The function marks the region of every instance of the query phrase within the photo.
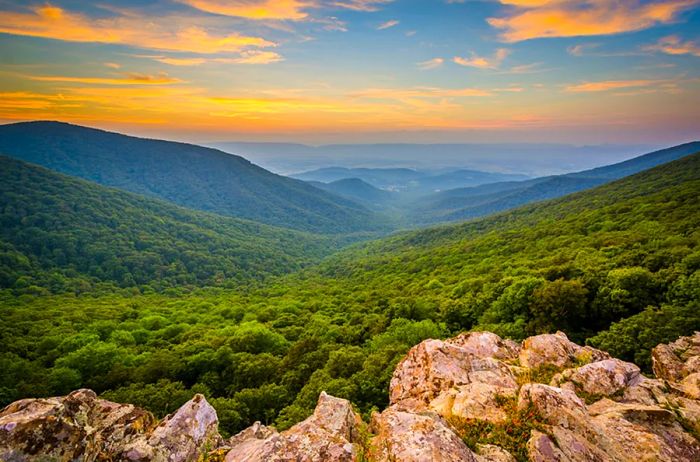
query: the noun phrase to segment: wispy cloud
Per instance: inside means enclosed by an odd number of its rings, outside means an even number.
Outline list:
[[[424,70],[428,70],[435,69],[442,66],[444,62],[444,59],[442,58],[437,57],[432,59],[417,63],[417,65],[420,69]]]
[[[492,56],[488,57],[479,56],[472,52],[469,57],[461,57],[457,56],[453,58],[453,62],[461,66],[474,67],[482,69],[497,69],[506,57],[510,54],[510,50],[503,48],[499,48]]]
[[[177,57],[157,56],[152,56],[150,58],[162,63],[174,66],[195,66],[206,63],[208,59],[202,58],[181,58]]]
[[[348,9],[356,11],[371,12],[378,11],[381,5],[387,4],[392,2],[394,0],[343,0],[339,1],[333,1],[329,3],[333,6]]]
[[[635,80],[611,80],[579,83],[566,86],[565,91],[569,92],[580,93],[618,91],[617,90],[633,91],[637,94],[644,93],[649,93],[661,91],[668,92],[675,92],[679,91],[678,82],[673,80],[664,80],[639,79]],[[632,93],[617,93],[628,95]]]
[[[166,85],[179,83],[183,83],[181,79],[173,78],[164,73],[153,75],[134,73],[129,73],[118,77],[86,77],[64,76],[38,76],[34,75],[26,76],[30,80],[46,82],[58,82],[87,84],[110,85]]]
[[[700,57],[700,43],[692,41],[684,41],[679,37],[675,35],[671,35],[660,39],[656,44],[644,47],[645,51],[659,52],[671,55],[685,55],[687,54]]]
[[[697,4],[699,0],[587,0],[583,1],[561,0],[499,0],[512,8],[502,17],[487,18],[488,24],[503,31],[499,37],[506,42],[516,42],[535,38],[607,35],[646,29],[657,24],[666,24],[675,21],[682,12]]]
[[[315,2],[299,0],[176,0],[192,7],[205,12],[229,16],[240,17],[248,19],[261,20],[302,20],[308,17],[308,13],[304,9],[317,6]]]
[[[389,20],[377,26],[377,30],[384,30],[395,26],[399,24],[399,20]]]
[[[236,34],[220,35],[211,34],[203,28],[195,26],[181,27],[166,18],[156,19],[145,19],[134,15],[95,19],[78,13],[73,13],[56,6],[46,4],[41,6],[32,7],[29,12],[1,12],[0,17],[0,33],[47,38],[72,42],[87,42],[119,44],[145,49],[199,53],[237,52],[250,48],[274,47],[276,44],[263,38]]]
[[[434,87],[416,87],[403,89],[389,88],[372,88],[352,93],[351,96],[360,98],[381,99],[397,99],[420,98],[434,98],[457,97],[483,97],[492,95],[491,91],[475,88],[459,88],[455,89]]]
[[[212,57],[208,58],[198,57],[190,58],[174,57],[158,55],[135,55],[138,57],[150,59],[166,64],[174,66],[197,66],[209,63],[238,64],[270,64],[282,61],[284,60],[283,56],[275,52],[263,50],[243,50],[238,57]]]

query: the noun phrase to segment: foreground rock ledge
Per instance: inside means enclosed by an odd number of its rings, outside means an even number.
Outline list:
[[[390,386],[390,407],[373,415],[368,430],[348,401],[322,393],[313,415],[283,433],[257,423],[226,441],[219,435],[217,413],[200,394],[159,422],[148,412],[128,404],[118,404],[100,399],[90,390],[78,390],[64,397],[19,400],[0,411],[0,461],[152,461],[175,462],[214,460],[230,462],[297,461],[430,461],[509,462],[525,459],[538,462],[571,461],[645,461],[700,462],[700,333],[658,346],[651,352],[655,378],[645,377],[635,365],[609,357],[608,353],[574,344],[562,332],[532,337],[519,344],[486,332],[472,332],[446,340],[427,340],[412,348],[396,368]],[[522,436],[498,442],[498,429]]]

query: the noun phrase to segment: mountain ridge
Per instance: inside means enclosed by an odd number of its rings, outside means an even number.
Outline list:
[[[383,218],[354,202],[317,189],[303,182],[273,174],[243,158],[214,149],[183,143],[134,137],[106,131],[58,122],[37,121],[16,123],[0,126],[0,153],[101,184],[160,198],[190,208],[258,221],[264,223],[307,231],[336,234],[363,231],[379,231],[388,229],[389,225]]]

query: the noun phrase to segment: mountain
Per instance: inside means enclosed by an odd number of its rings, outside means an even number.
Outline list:
[[[38,286],[60,292],[66,290],[86,291],[93,283],[111,284],[118,287],[148,286],[161,289],[166,287],[214,285],[230,287],[293,271],[318,260],[335,248],[334,242],[328,238],[213,214],[185,209],[163,201],[143,197],[61,174],[0,155],[0,288],[25,289]]]
[[[403,168],[358,168],[328,167],[292,175],[292,177],[303,180],[329,183],[339,180],[357,178],[377,188],[404,193],[409,193],[409,197],[414,197],[441,190],[506,181],[523,180],[529,178],[524,175],[493,173],[462,169],[442,171],[421,171]]]
[[[167,200],[182,206],[296,229],[322,233],[345,233],[383,230],[387,228],[386,222],[376,214],[349,200],[319,190],[303,182],[274,174],[255,165],[243,158],[212,149],[188,144],[138,138],[69,124],[54,122],[28,122],[0,126],[0,154],[37,164],[70,175],[79,177],[105,185]]]
[[[417,181],[426,175],[416,170],[405,168],[355,168],[333,167],[326,167],[292,175],[290,176],[294,178],[306,181],[315,181],[327,183],[345,179],[356,178],[368,183],[377,188],[386,189],[399,189],[403,186],[413,181]]]
[[[310,182],[311,184],[320,189],[351,199],[355,200],[371,207],[382,207],[396,197],[395,193],[377,188],[358,178],[345,178],[328,183],[316,182]]]
[[[566,173],[588,169],[628,159],[640,152],[650,152],[658,147],[647,145],[601,145],[579,146],[550,143],[455,143],[445,142],[436,144],[404,143],[362,144],[333,144],[314,146],[288,143],[240,142],[218,142],[208,144],[216,148],[241,155],[266,168],[278,173],[286,174],[317,169],[331,165],[353,168],[357,167],[384,168],[406,167],[421,170],[449,169],[453,170],[463,168],[482,171],[501,171],[505,166],[512,172],[524,173],[531,177]],[[442,132],[441,137],[447,141],[448,135]]]
[[[600,185],[677,159],[700,150],[700,142],[692,142],[643,155],[620,163],[585,171],[563,175],[545,177],[519,182],[507,182],[484,185],[479,187],[455,189],[419,199],[411,205],[408,214],[408,221],[414,223],[430,223],[456,221],[479,217],[513,208],[536,201],[554,198]]]
[[[37,295],[33,288],[1,290],[0,406],[31,396],[59,396],[81,388],[91,388],[103,398],[144,407],[163,418],[198,394],[205,394],[219,417],[219,430],[227,437],[265,420],[283,432],[312,415],[321,391],[348,400],[365,419],[402,396],[388,390],[396,368],[412,347],[433,338],[417,350],[444,352],[439,340],[467,331],[488,331],[518,342],[534,335],[563,331],[570,341],[602,349],[640,369],[611,360],[597,366],[622,368],[621,376],[634,378],[639,372],[652,373],[650,349],[700,329],[700,201],[700,153],[591,189],[468,222],[402,233],[348,248],[300,272],[270,279],[255,287],[135,294],[131,291],[86,290],[84,294]],[[558,333],[557,351],[564,351],[574,367],[593,358],[589,347],[572,359],[573,346]],[[559,367],[536,367],[518,379],[550,384]],[[457,397],[489,399],[517,412],[516,401],[486,393],[460,393]],[[109,268],[113,261],[76,238],[84,250],[94,255],[94,268]],[[495,427],[480,424],[462,426],[467,443]],[[20,214],[18,230],[33,234],[32,225],[52,218],[49,213],[25,221]],[[403,388],[406,393],[420,393],[420,386],[442,382],[428,379]],[[528,443],[531,425],[506,440]],[[600,388],[594,388],[579,397],[590,402],[599,399]],[[581,410],[583,406],[569,384],[564,394]],[[629,396],[646,397],[645,389],[634,386]],[[211,249],[211,256],[226,255],[229,246]],[[475,352],[494,351],[475,340]],[[283,251],[296,243],[287,241],[274,248]],[[106,248],[120,235],[111,230]],[[529,411],[520,422],[537,422]],[[508,368],[496,366],[481,378]],[[45,241],[34,240],[37,254]],[[524,365],[534,355],[518,356]],[[620,398],[617,386],[608,398]],[[4,206],[3,213],[13,213],[13,207]],[[436,364],[420,360],[406,364]],[[654,416],[669,417],[655,409]],[[32,189],[30,178],[23,188]]]

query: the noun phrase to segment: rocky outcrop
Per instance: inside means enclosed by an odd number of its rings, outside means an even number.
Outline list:
[[[374,413],[367,427],[347,401],[322,393],[312,416],[283,432],[257,423],[225,441],[218,434],[216,412],[200,394],[159,422],[149,413],[132,406],[101,400],[91,390],[78,390],[65,397],[21,400],[0,411],[0,461],[149,461],[178,462],[208,460],[232,462],[321,462],[381,461],[508,462],[527,460],[540,462],[639,461],[700,462],[700,333],[654,348],[652,355],[655,377],[645,377],[638,367],[590,347],[577,346],[562,333],[534,336],[519,344],[486,332],[473,332],[446,340],[427,340],[415,346],[397,366],[389,388],[390,406],[381,413]]]
[[[333,397],[321,392],[314,414],[302,422],[281,433],[257,423],[230,439],[226,447],[225,462],[280,462],[292,460],[302,462],[317,462],[328,461],[349,462],[358,460],[361,452],[360,441],[360,428],[362,424],[360,417],[353,410],[349,401]]]
[[[694,336],[681,338],[672,343],[659,345],[652,350],[652,367],[656,376],[668,382],[685,393],[691,398],[700,400],[700,332],[696,332]]]

